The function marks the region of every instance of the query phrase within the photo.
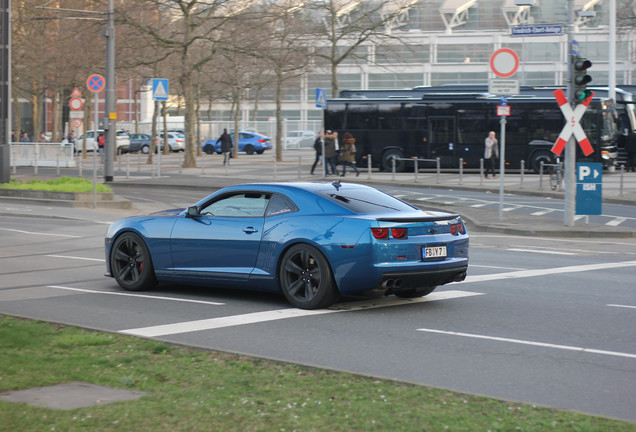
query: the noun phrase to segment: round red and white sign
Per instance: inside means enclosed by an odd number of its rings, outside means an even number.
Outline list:
[[[71,98],[69,102],[69,106],[71,110],[78,111],[82,109],[83,107],[83,103],[82,99],[74,97],[75,98]]]
[[[82,119],[74,119],[73,118],[72,123],[73,128],[78,129],[82,126]]]
[[[503,78],[507,78],[515,74],[519,66],[519,58],[513,50],[507,48],[503,48],[494,52],[490,59],[490,66],[493,73],[498,76]]]

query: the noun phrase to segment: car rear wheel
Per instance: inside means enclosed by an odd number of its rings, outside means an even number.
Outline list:
[[[434,286],[432,287],[414,288],[394,291],[394,293],[397,297],[404,298],[413,298],[422,297],[427,295],[434,291],[436,287]]]
[[[136,234],[131,232],[127,232],[120,235],[115,241],[111,250],[111,254],[110,261],[112,274],[120,286],[126,290],[133,291],[137,291],[151,288],[157,283],[151,258],[148,248],[142,238]]]
[[[281,261],[279,272],[279,282],[283,293],[287,299],[293,306],[303,309],[317,309],[329,306],[335,302],[339,297],[329,264],[321,252],[316,248],[307,244],[298,244],[291,247],[284,255]]]
[[[250,155],[254,154],[255,150],[253,146],[249,144],[247,145],[246,145],[244,150],[246,154]]]
[[[150,150],[149,145],[142,145],[141,150],[142,153],[144,154],[148,154]]]

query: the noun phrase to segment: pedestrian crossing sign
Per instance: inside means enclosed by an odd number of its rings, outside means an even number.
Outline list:
[[[327,108],[326,103],[326,89],[316,88],[316,107],[320,108],[325,109]]]
[[[152,82],[152,86],[153,100],[164,101],[168,100],[169,90],[169,79],[158,79],[154,78]]]

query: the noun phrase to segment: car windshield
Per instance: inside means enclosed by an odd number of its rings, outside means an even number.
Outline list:
[[[374,189],[346,189],[338,191],[328,189],[316,192],[320,195],[358,214],[385,212],[394,212],[411,211],[416,210],[416,208],[385,193]]]

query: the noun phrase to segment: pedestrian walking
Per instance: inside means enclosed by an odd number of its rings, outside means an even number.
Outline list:
[[[326,165],[326,176],[331,174],[336,175],[337,173],[336,163],[337,151],[337,143],[338,133],[327,129],[324,139],[324,144],[325,152],[324,156]]]
[[[343,137],[343,150],[341,160],[343,166],[342,177],[346,176],[346,169],[348,165],[353,168],[356,174],[356,177],[359,176],[359,171],[356,165],[355,161],[357,150],[355,144],[355,139],[350,132],[346,132]]]
[[[232,146],[232,139],[224,127],[222,135],[217,139],[216,144],[221,143],[221,151],[224,157],[223,164],[224,165],[228,164],[229,166],[230,153]]]
[[[484,158],[486,161],[486,173],[485,178],[489,178],[488,172],[491,171],[493,178],[497,178],[496,171],[497,158],[499,157],[498,142],[494,131],[490,131],[488,136],[485,140],[485,147]]]
[[[39,137],[39,138],[38,142],[41,143],[46,143],[47,141],[46,135],[43,133],[41,133]]]
[[[31,142],[30,138],[27,133],[28,132],[22,132],[20,139],[20,142],[24,142],[26,143]]]
[[[312,176],[314,173],[315,168],[318,163],[322,158],[323,135],[323,131],[320,131],[314,143],[315,155],[315,159],[312,166],[310,172]]]

